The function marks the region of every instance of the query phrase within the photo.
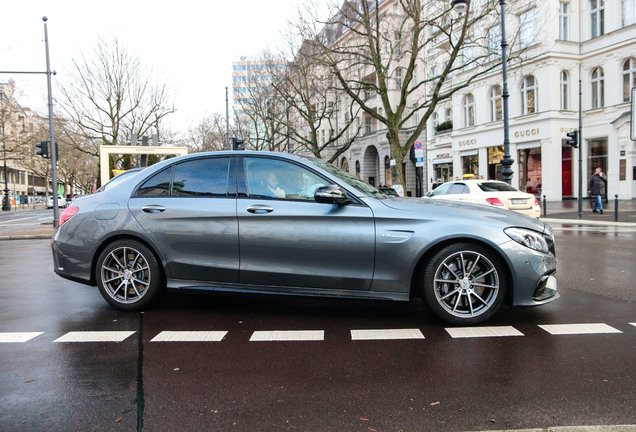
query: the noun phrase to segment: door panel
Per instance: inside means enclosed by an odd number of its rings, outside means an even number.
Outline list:
[[[246,199],[238,199],[241,260],[240,271],[240,283],[249,284],[356,290],[368,290],[372,278],[375,248],[375,232],[371,209],[361,206],[341,206],[308,202],[300,202],[280,200],[268,201]],[[261,213],[249,210],[264,205],[272,210]]]
[[[236,214],[236,199],[233,186],[228,188],[228,184],[235,184],[235,177],[230,169],[230,158],[203,158],[184,162],[157,174],[143,184],[129,201],[129,209],[148,235],[163,253],[166,260],[166,268],[169,278],[218,282],[237,282],[239,263],[238,238],[238,226]]]
[[[239,221],[240,257],[240,282],[245,284],[268,285],[274,286],[358,290],[368,290],[373,275],[375,248],[375,229],[372,211],[361,203],[344,206],[317,203],[313,197],[316,187],[328,185],[329,181],[306,167],[274,158],[258,157],[247,157],[239,167],[239,198],[237,202],[237,212]]]

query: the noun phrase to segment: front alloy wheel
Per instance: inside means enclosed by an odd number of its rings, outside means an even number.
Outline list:
[[[135,310],[145,307],[154,299],[162,284],[162,275],[157,262],[150,250],[141,243],[130,240],[122,240],[109,245],[100,255],[96,270],[96,277],[99,290],[108,303],[121,310]]]
[[[436,253],[426,268],[424,284],[424,297],[427,304],[438,317],[452,324],[474,324],[486,320],[496,312],[503,300],[506,283],[506,276],[499,258],[493,253],[484,247],[468,243],[461,243],[454,245],[448,246]]]

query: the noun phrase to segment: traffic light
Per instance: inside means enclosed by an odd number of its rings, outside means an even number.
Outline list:
[[[573,130],[575,131],[569,132],[566,134],[569,139],[570,137],[570,139],[566,141],[566,144],[575,148],[578,148],[578,130]]]
[[[36,154],[42,156],[43,158],[47,158],[49,157],[48,146],[48,141],[43,141],[38,144],[36,144],[36,148],[40,149],[36,151]]]
[[[233,144],[233,150],[244,150],[244,145],[243,147],[244,141],[244,140],[236,138],[232,138]]]

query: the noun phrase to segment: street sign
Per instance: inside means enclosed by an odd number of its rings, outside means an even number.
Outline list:
[[[421,149],[423,148],[422,143],[418,141],[419,142],[415,142],[414,147],[416,149]]]

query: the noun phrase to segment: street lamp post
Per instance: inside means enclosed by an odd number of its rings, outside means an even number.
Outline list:
[[[502,59],[503,88],[502,92],[503,110],[504,134],[504,155],[501,161],[503,167],[502,172],[504,182],[511,184],[513,172],[512,167],[514,161],[511,157],[510,152],[509,129],[509,118],[508,101],[509,95],[507,81],[507,62],[506,53],[507,43],[505,34],[505,13],[504,8],[505,4],[505,0],[499,0],[501,11],[501,37]],[[468,0],[451,0],[451,7],[458,13],[463,13],[467,10],[468,4]]]

